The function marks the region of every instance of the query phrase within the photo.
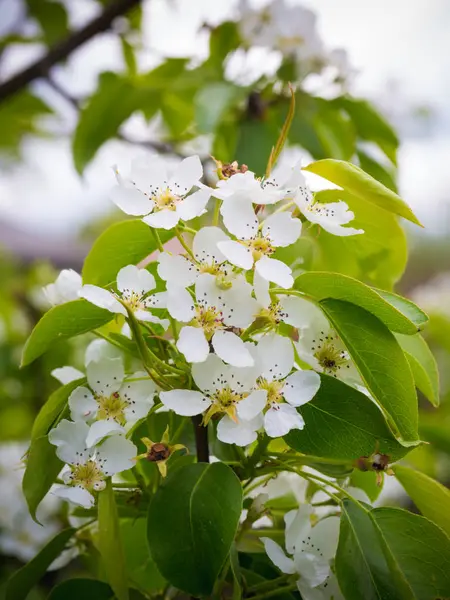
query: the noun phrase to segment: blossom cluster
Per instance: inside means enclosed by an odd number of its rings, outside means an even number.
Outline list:
[[[57,494],[83,506],[92,506],[96,492],[104,488],[105,478],[132,467],[138,451],[128,436],[134,425],[147,416],[158,395],[162,410],[171,410],[184,417],[202,415],[205,427],[211,421],[217,422],[217,438],[225,443],[247,446],[263,431],[274,439],[306,425],[298,408],[312,400],[320,388],[320,373],[332,374],[358,386],[361,382],[348,353],[320,310],[293,288],[294,278],[290,266],[277,257],[277,249],[295,245],[306,223],[322,227],[327,233],[340,236],[359,235],[364,231],[347,226],[355,217],[344,201],[327,204],[319,203],[309,188],[299,165],[275,169],[273,175],[259,179],[251,170],[218,164],[219,181],[214,189],[201,182],[203,168],[197,155],[185,159],[171,172],[160,160],[133,164],[130,174],[124,178],[116,169],[117,183],[111,198],[125,213],[143,218],[159,241],[158,229],[171,230],[180,242],[180,252],[172,253],[161,247],[154,271],[128,264],[117,273],[116,287],[107,289],[78,281],[76,295],[116,315],[125,326],[124,334],[133,337],[142,351],[142,332],[155,334],[155,326],[172,349],[171,358],[159,357],[147,348],[135,372],[125,373],[123,358],[110,350],[106,341],[96,341],[86,354],[86,383],[81,382],[69,396],[70,420],[63,420],[49,433],[49,441],[57,447],[57,454],[67,465]],[[60,275],[47,296],[64,299],[74,295],[75,276]],[[85,374],[66,367],[54,374],[65,383]],[[215,203],[213,224],[207,221],[208,202]],[[202,225],[197,231],[184,224],[197,217]],[[174,372],[170,380],[158,371],[161,364]],[[191,247],[185,240],[193,235]]]

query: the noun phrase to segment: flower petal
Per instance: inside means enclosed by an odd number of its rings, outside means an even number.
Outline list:
[[[235,195],[225,200],[222,205],[220,211],[222,215],[225,227],[234,235],[241,239],[249,239],[258,233],[258,220],[251,201],[247,199],[247,196],[239,195]]]
[[[269,291],[270,283],[264,278],[255,270],[254,274],[253,285],[256,298],[259,304],[264,308],[268,308],[272,302]]]
[[[286,526],[286,549],[289,554],[294,554],[296,550],[301,551],[311,534],[312,525],[310,516],[314,513],[312,507],[308,504],[301,504],[298,510],[293,510],[286,513],[284,518]]]
[[[212,394],[214,392],[223,388],[229,382],[229,374],[231,367],[223,363],[223,362],[216,354],[210,353],[204,362],[194,363],[191,370],[194,381],[200,390],[208,394]]]
[[[130,215],[139,216],[146,215],[151,212],[154,206],[154,202],[147,196],[134,186],[128,185],[121,185],[119,184],[112,189],[110,196],[115,205],[125,213]]]
[[[59,485],[55,485],[52,489],[52,494],[62,499],[66,500],[75,505],[85,508],[92,508],[95,503],[94,497],[85,489],[81,487],[76,487]]]
[[[57,447],[56,452],[57,456],[63,461],[69,464],[78,464],[86,461],[89,457],[89,452],[86,443],[86,438],[90,428],[82,421],[73,422],[63,419],[57,426],[49,432],[48,436],[49,442]]]
[[[211,404],[211,400],[198,391],[179,389],[181,390],[173,390],[166,392],[160,392],[160,400],[166,407],[172,410],[177,414],[183,416],[194,416],[203,413]]]
[[[185,357],[188,362],[197,363],[201,363],[205,361],[209,354],[209,345],[205,337],[203,329],[189,326],[186,326],[181,329],[177,343],[177,348]]]
[[[98,404],[91,392],[87,387],[81,386],[77,388],[70,394],[68,402],[72,419],[76,421],[86,421],[91,420],[96,417],[98,409]]]
[[[59,368],[53,369],[50,374],[61,383],[65,385],[76,380],[84,377],[84,373],[73,367],[69,366],[64,366]]]
[[[87,365],[87,378],[90,388],[97,394],[103,396],[109,396],[120,389],[125,375],[124,372],[123,361],[119,358],[114,359],[103,359],[91,362]]]
[[[163,251],[158,258],[158,275],[164,280],[170,283],[184,287],[188,287],[194,283],[198,274],[198,270],[194,264],[183,256],[179,255],[171,255]]]
[[[223,230],[218,227],[214,227],[203,227],[197,232],[193,240],[193,244],[192,248],[196,259],[201,262],[208,264],[220,264],[226,260],[225,256],[219,249],[217,245],[220,242],[230,240]]]
[[[330,327],[327,320],[320,309],[311,302],[302,298],[296,296],[282,295],[279,300],[285,314],[283,319],[286,323],[302,329],[309,328],[313,328],[317,331],[323,330],[328,331]]]
[[[218,304],[223,314],[223,320],[226,325],[237,327],[245,329],[253,322],[258,312],[258,303],[252,296],[252,286],[247,282],[243,276],[238,276],[233,283],[231,289],[227,290],[220,290],[220,296],[218,296]]]
[[[128,293],[135,292],[141,296],[155,288],[156,284],[155,280],[152,274],[145,269],[141,269],[134,265],[129,265],[124,267],[118,272],[117,279],[117,287],[122,292]]]
[[[152,213],[143,218],[143,221],[148,225],[155,228],[160,228],[164,229],[169,230],[176,226],[179,221],[180,217],[177,211],[173,210],[169,210],[163,209]]]
[[[314,371],[309,370],[302,371],[298,370],[288,377],[287,378],[283,390],[283,396],[290,405],[296,407],[301,406],[312,400],[318,391],[321,383],[320,376]]]
[[[287,557],[282,548],[276,542],[269,538],[264,537],[260,537],[260,541],[262,541],[264,545],[266,553],[270,559],[283,573],[290,574],[294,574],[296,571],[293,559]]]
[[[257,261],[255,267],[257,272],[265,279],[276,284],[285,289],[290,289],[293,285],[294,282],[291,269],[284,263],[276,259],[272,259],[264,256],[259,260]]]
[[[270,215],[264,222],[263,229],[262,228],[263,235],[269,237],[275,247],[285,247],[290,245],[297,241],[300,236],[302,227],[300,219],[292,218],[291,213],[285,212],[281,212]]]
[[[226,362],[234,366],[241,367],[254,366],[254,361],[248,349],[240,338],[232,332],[222,331],[216,331],[211,340],[214,350],[219,357]]]
[[[258,369],[262,376],[270,381],[283,379],[289,374],[293,367],[294,363],[294,352],[291,340],[289,338],[274,334],[268,334],[261,338],[256,348],[256,358]]]
[[[330,574],[331,570],[329,561],[322,557],[317,553],[313,552],[309,549],[308,551],[302,551],[297,549],[294,558],[295,569],[301,576],[300,581],[306,583],[313,589],[325,581]]]
[[[90,426],[89,432],[86,438],[86,445],[90,448],[94,447],[105,438],[111,435],[117,434],[124,433],[124,428],[117,423],[117,422],[113,420],[106,419],[104,420],[96,421]]]
[[[87,366],[90,362],[94,361],[98,361],[106,359],[122,358],[122,354],[121,350],[111,344],[103,339],[95,339],[90,343],[86,349],[85,354],[85,366]]]
[[[226,257],[230,263],[246,270],[251,269],[254,261],[251,250],[238,242],[231,240],[219,242],[217,245],[219,249]]]
[[[193,155],[182,160],[178,165],[169,180],[169,186],[173,192],[182,196],[189,192],[192,187],[200,180],[203,175],[203,168],[198,155]]]
[[[205,212],[206,206],[211,195],[211,190],[208,188],[202,188],[191,194],[181,202],[177,204],[176,210],[179,216],[182,220],[187,221],[197,217],[201,215]]]
[[[310,536],[312,544],[326,560],[330,560],[334,558],[337,550],[339,536],[340,520],[338,517],[331,516],[322,519],[313,526]]]
[[[132,423],[146,416],[151,408],[154,404],[154,398],[157,391],[156,386],[153,381],[146,379],[139,381],[132,381],[135,379],[148,376],[145,372],[137,372],[130,376],[130,380],[125,380],[119,391],[120,396],[127,400],[129,404],[124,410],[124,413],[127,423]]]
[[[304,420],[294,407],[288,404],[275,404],[266,413],[264,417],[264,426],[267,434],[271,437],[281,437],[285,435],[293,429],[303,429],[304,425]]]
[[[226,415],[218,422],[217,431],[217,438],[222,442],[230,444],[235,444],[239,446],[245,446],[254,442],[257,438],[257,430],[261,427],[262,423],[260,419],[255,419],[252,421],[246,421],[242,420],[238,424]]]
[[[115,435],[106,439],[98,448],[96,455],[96,461],[105,476],[111,476],[115,474],[132,468],[135,464],[134,459],[137,454],[137,448],[132,442],[121,435]]]
[[[266,405],[267,397],[267,390],[256,390],[238,403],[236,411],[239,418],[245,421],[250,421],[263,411]]]
[[[187,322],[191,321],[195,314],[195,307],[190,293],[184,288],[177,286],[167,285],[167,308],[171,316],[182,322]]]
[[[97,286],[88,284],[83,286],[79,292],[79,297],[83,298],[95,305],[101,308],[103,308],[111,312],[126,315],[127,313],[125,307],[116,299],[112,293]]]

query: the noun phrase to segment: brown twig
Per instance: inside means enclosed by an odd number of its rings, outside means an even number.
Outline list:
[[[194,428],[196,444],[197,458],[198,462],[209,462],[209,455],[208,432],[208,428],[202,425],[202,415],[196,415],[191,418]]]
[[[0,85],[0,103],[12,96],[26,87],[35,80],[47,76],[51,68],[56,64],[64,60],[78,48],[98,34],[109,29],[115,18],[126,13],[132,8],[140,4],[141,0],[113,0],[105,8],[103,12],[84,27],[78,30],[73,32],[66,38],[56,44],[49,50],[47,54],[22,71],[21,71]]]

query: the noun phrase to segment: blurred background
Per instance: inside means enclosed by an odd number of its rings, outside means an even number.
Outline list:
[[[110,224],[125,217],[115,212],[108,196],[114,181],[114,164],[126,172],[132,157],[162,153],[171,162],[195,151],[212,174],[211,154],[225,162],[237,159],[261,174],[290,105],[287,82],[295,84],[297,107],[284,160],[300,157],[304,163],[326,157],[350,160],[396,191],[409,203],[425,227],[422,231],[405,226],[410,254],[406,265],[403,239],[392,241],[391,256],[380,258],[369,274],[362,258],[359,265],[334,264],[328,267],[409,296],[431,315],[431,323],[425,335],[441,366],[442,404],[439,414],[423,402],[421,437],[434,443],[413,452],[407,458],[448,485],[450,478],[450,170],[448,164],[450,153],[450,4],[444,0],[363,3],[356,0],[326,1],[143,0],[0,0],[0,345],[0,567],[3,576],[31,557],[64,521],[60,506],[49,499],[44,530],[30,521],[20,491],[20,464],[36,412],[58,385],[50,372],[63,364],[82,366],[85,340],[77,340],[56,347],[26,369],[19,370],[21,349],[32,327],[50,305],[40,288],[53,281],[61,268],[81,270],[83,259],[96,237]],[[327,268],[322,248],[305,251],[305,268]],[[386,479],[382,502],[404,502],[402,494]],[[389,279],[382,272],[388,268],[395,274]]]

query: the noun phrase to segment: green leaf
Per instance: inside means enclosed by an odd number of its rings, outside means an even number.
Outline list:
[[[391,461],[398,460],[409,451],[394,438],[377,406],[364,394],[333,377],[321,374],[321,385],[314,399],[298,409],[305,421],[304,430],[292,430],[284,439],[290,447],[301,453],[321,457],[353,461],[363,456],[370,456],[377,448],[381,453],[389,455]]]
[[[22,483],[23,492],[28,505],[29,511],[33,519],[37,522],[36,512],[39,505],[42,500],[51,488],[63,466],[63,463],[56,455],[54,446],[50,444],[46,435],[34,439],[31,443],[27,457],[25,470]]]
[[[422,514],[436,524],[450,537],[450,491],[439,482],[418,471],[396,464],[393,468],[395,475]]]
[[[345,499],[342,508],[341,525],[335,565],[340,588],[347,600],[407,600],[411,600],[411,590],[395,563],[388,548],[383,546],[383,542],[379,537],[378,528],[363,505]]]
[[[113,313],[98,307],[83,299],[78,299],[53,307],[41,318],[31,333],[23,349],[21,367],[26,366],[44,353],[56,342],[86,333],[104,325],[114,318]]]
[[[319,303],[321,307],[346,346],[370,392],[388,417],[388,421],[393,429],[401,436],[403,445],[415,445],[418,441],[418,412],[417,399],[413,377],[406,358],[394,336],[382,322],[370,313],[356,305],[339,300],[325,299]]]
[[[80,112],[78,124],[74,134],[72,146],[74,163],[77,171],[80,175],[104,142],[116,135],[121,124],[136,110],[140,107],[142,100],[141,92],[136,87],[131,80],[123,76],[110,72],[105,72],[100,75],[98,85],[94,93]]]
[[[422,226],[409,207],[396,193],[389,189],[366,173],[361,169],[351,163],[343,161],[331,159],[323,159],[304,167],[304,170],[314,173],[341,187],[355,196],[363,199],[374,204],[383,209],[403,217],[408,220],[420,226]]]
[[[106,487],[98,496],[98,521],[99,535],[98,542],[100,554],[107,578],[118,600],[128,600],[129,596],[128,591],[127,574],[124,553],[121,539],[118,514],[114,494],[110,478],[106,483]]]
[[[439,406],[439,373],[436,361],[427,344],[421,335],[407,336],[397,334],[396,337],[399,343],[405,352],[413,374],[416,386],[424,395],[430,401],[433,406]]]
[[[213,65],[217,71],[223,72],[223,62],[229,53],[238,47],[240,41],[239,38],[237,23],[230,21],[222,23],[211,31],[209,45],[209,57],[206,63]]]
[[[43,32],[46,44],[50,46],[61,40],[69,32],[68,23],[68,16],[65,7],[60,3],[54,0],[26,0],[31,16],[37,20]]]
[[[371,517],[376,524],[379,532],[394,558],[399,569],[414,593],[407,599],[427,600],[448,597],[450,589],[450,540],[441,529],[424,517],[410,513],[402,509],[390,508],[378,508],[370,511]]]
[[[65,548],[67,543],[76,531],[74,528],[69,528],[62,531],[49,541],[33,559],[11,576],[7,583],[5,593],[5,600],[25,600],[31,590],[40,580],[45,574],[50,565],[61,553]]]
[[[347,192],[336,190],[327,190],[315,194],[316,200],[323,203],[335,202],[341,200],[346,202],[355,215],[355,219],[351,223],[351,227],[363,229],[365,233],[361,235],[349,236],[336,236],[328,233],[322,229],[318,231],[318,227],[309,227],[305,232],[316,251],[312,267],[316,270],[340,272],[372,284],[379,288],[392,288],[394,283],[398,281],[405,270],[407,259],[407,247],[405,234],[398,221],[396,215],[379,209],[376,205],[356,197]]]
[[[137,264],[155,251],[158,247],[152,228],[139,219],[134,219],[113,224],[97,238],[85,260],[82,271],[83,283],[101,286],[106,286],[116,281],[117,273],[121,268],[130,264]],[[165,243],[174,236],[173,232],[159,230],[161,241]]]
[[[383,293],[369,287],[357,280],[337,273],[321,272],[311,272],[303,274],[296,278],[294,288],[308,295],[316,300],[322,300],[330,298],[347,301],[359,306],[370,312],[383,322],[390,330],[408,335],[417,334],[417,325],[394,305],[390,303],[387,297],[383,297]],[[407,300],[399,297],[405,304],[415,306]],[[424,314],[419,308],[415,307],[419,316]]]
[[[328,101],[317,98],[316,100],[318,111],[313,120],[313,125],[327,156],[343,160],[350,160],[355,153],[356,143],[355,129],[353,124],[346,114],[342,110],[332,107]]]
[[[334,104],[344,109],[350,117],[356,129],[358,136],[364,140],[372,141],[379,146],[392,163],[396,164],[396,151],[399,145],[399,140],[396,133],[390,124],[375,108],[372,104],[365,100],[360,100],[347,96],[335,100]]]
[[[47,435],[48,433],[65,409],[67,405],[68,399],[73,390],[85,383],[85,379],[82,378],[64,385],[51,394],[47,401],[41,408],[34,422],[31,434],[31,439],[32,441],[39,437]]]
[[[395,173],[389,170],[366,153],[358,149],[357,154],[359,161],[359,165],[363,170],[388,188],[397,193],[397,185],[395,179]]]
[[[375,289],[376,292],[399,311],[408,319],[413,322],[418,330],[421,330],[428,323],[429,319],[427,314],[411,301],[399,295],[392,292],[379,289]]]
[[[216,579],[228,554],[237,529],[242,507],[242,491],[240,483],[233,471],[223,463],[206,464],[198,463],[180,468],[167,478],[155,494],[150,505],[148,517],[148,541],[151,554],[161,574],[174,586],[194,596],[205,596],[211,593]]]
[[[195,118],[199,133],[210,133],[214,132],[222,119],[230,109],[246,95],[246,90],[227,82],[214,82],[206,85],[199,89],[195,97]]]
[[[241,164],[245,164],[253,171],[259,175],[265,174],[266,164],[274,143],[277,138],[278,132],[277,127],[271,119],[262,121],[252,120],[245,120],[240,123],[235,159]]]
[[[167,583],[158,570],[148,551],[147,536],[147,527],[146,518],[120,519],[120,531],[123,544],[125,559],[130,580],[140,589],[148,593],[161,592]]]
[[[76,578],[64,581],[51,590],[47,600],[80,600],[81,598],[84,600],[113,600],[113,592],[110,586],[104,582],[93,579]]]

